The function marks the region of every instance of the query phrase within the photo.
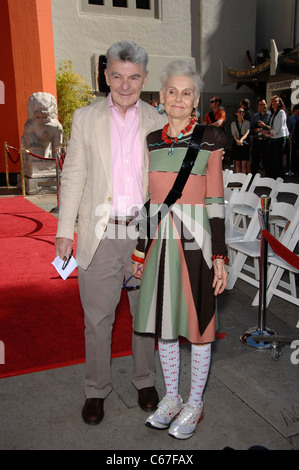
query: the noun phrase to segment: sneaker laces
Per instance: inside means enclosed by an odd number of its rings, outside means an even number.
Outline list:
[[[162,418],[163,422],[164,422],[166,418],[169,422],[175,414],[179,412],[181,410],[183,401],[181,397],[179,395],[178,398],[179,402],[176,402],[170,398],[167,394],[158,405],[158,408],[154,415],[156,419],[158,418]]]
[[[188,432],[196,427],[196,425],[203,412],[203,404],[202,402],[200,406],[194,406],[187,403],[182,406],[182,409],[180,413],[176,418],[173,424],[176,428],[179,427],[180,431],[183,432]]]
[[[178,407],[181,408],[182,406],[182,400],[180,396],[178,396],[178,402],[175,401],[167,395],[166,395],[158,405],[159,411],[160,409],[162,413],[167,412],[173,409]]]

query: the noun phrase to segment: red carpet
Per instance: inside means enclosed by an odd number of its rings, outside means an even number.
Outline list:
[[[0,220],[1,224],[0,237],[0,247],[2,270],[0,284],[0,340],[5,345],[5,364],[0,364],[0,378],[85,362],[83,313],[79,298],[77,270],[64,282],[51,264],[54,258],[54,246],[57,223],[57,217],[47,213],[22,197],[12,197],[10,198],[0,198]],[[124,292],[117,310],[112,342],[112,357],[131,355],[131,337],[132,327],[127,296]]]

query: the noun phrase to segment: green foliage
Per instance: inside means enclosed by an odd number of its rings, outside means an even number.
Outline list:
[[[56,76],[57,96],[58,114],[58,118],[63,127],[64,139],[68,140],[70,135],[72,123],[72,117],[75,110],[87,105],[96,98],[92,93],[92,89],[83,77],[73,71],[73,63],[69,60],[60,63]]]

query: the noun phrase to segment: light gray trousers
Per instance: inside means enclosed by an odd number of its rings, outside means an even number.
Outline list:
[[[137,233],[130,230],[128,237],[128,227],[109,223],[104,237],[99,245],[92,261],[86,271],[78,267],[78,276],[81,301],[84,310],[86,359],[85,370],[85,392],[86,398],[104,398],[112,391],[111,362],[111,339],[113,326],[115,318],[115,310],[119,302],[121,293],[121,286],[125,276],[126,280],[132,273],[131,255],[136,245]],[[153,335],[138,334],[133,332],[132,339],[133,364],[132,375],[132,382],[138,390],[145,387],[152,387],[155,383],[155,340]],[[131,313],[134,317],[137,303],[138,290],[128,292]],[[140,283],[133,277],[130,281],[130,285]]]

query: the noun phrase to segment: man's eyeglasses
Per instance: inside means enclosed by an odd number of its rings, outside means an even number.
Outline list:
[[[217,103],[219,101],[215,100],[210,100],[210,103]]]

